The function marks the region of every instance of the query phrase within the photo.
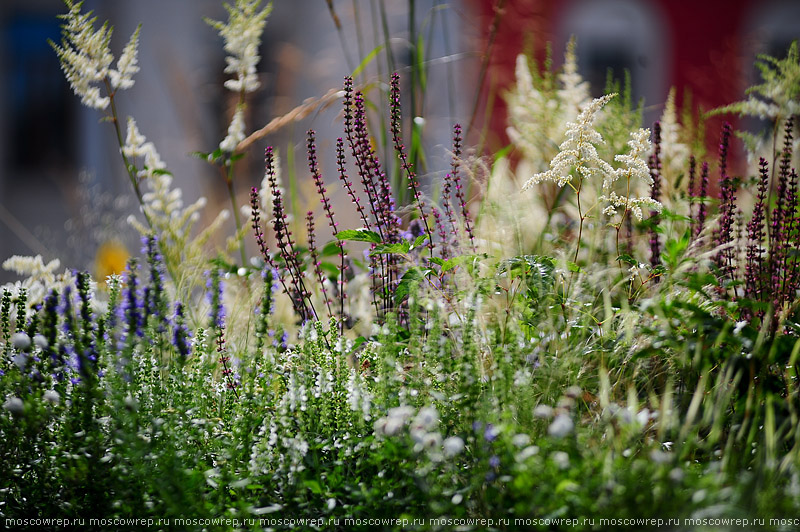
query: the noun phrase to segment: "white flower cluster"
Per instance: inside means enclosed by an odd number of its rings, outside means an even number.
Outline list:
[[[147,140],[140,132],[133,117],[129,117],[125,145],[121,148],[122,152],[136,169],[136,176],[145,183],[149,190],[142,195],[143,204],[142,208],[147,214],[154,226],[174,239],[182,239],[188,235],[192,224],[199,219],[199,212],[206,204],[206,198],[202,197],[184,209],[181,188],[172,188],[172,176],[166,170],[166,165],[162,160],[153,143]],[[150,231],[131,216],[127,221],[144,235]],[[227,218],[227,211],[222,211],[218,217],[208,228],[215,227]],[[135,165],[136,159],[143,161],[141,168]]]
[[[630,212],[637,220],[641,221],[643,217],[642,207],[658,212],[662,211],[662,204],[647,195],[636,197],[631,196],[632,185],[631,180],[635,178],[650,186],[653,181],[647,164],[644,157],[649,152],[651,145],[649,140],[650,130],[641,127],[639,130],[631,133],[631,138],[628,143],[631,151],[627,154],[615,156],[615,161],[622,163],[621,167],[606,175],[603,185],[603,195],[599,196],[599,201],[605,201],[610,204],[602,211],[608,216],[614,216],[618,207]],[[614,183],[620,179],[626,180],[626,196],[618,195],[613,189]]]
[[[134,32],[119,59],[116,69],[109,68],[114,59],[109,47],[112,30],[106,23],[95,32],[94,25],[96,18],[91,16],[93,12],[81,13],[82,2],[75,3],[71,0],[66,0],[66,4],[69,9],[68,13],[59,17],[66,21],[62,28],[62,46],[52,44],[58,55],[62,69],[75,94],[80,97],[83,104],[91,108],[104,109],[110,104],[109,96],[101,96],[100,88],[97,84],[107,81],[112,91],[133,87],[133,76],[139,69],[137,62],[137,50],[140,27]]]
[[[138,158],[143,159],[143,168],[136,173],[140,179],[151,178],[161,171],[166,169],[166,165],[161,159],[152,142],[148,142],[144,136],[139,132],[136,122],[132,117],[128,117],[127,132],[125,144],[121,149],[122,153],[129,159],[134,159]]]
[[[660,119],[661,131],[661,142],[662,168],[669,171],[675,176],[684,171],[688,164],[690,153],[690,147],[681,141],[682,127],[678,120],[675,99],[675,88],[673,87],[669,93],[665,105],[664,111]]]
[[[223,152],[232,153],[234,152],[238,144],[245,139],[245,124],[244,119],[243,106],[239,104],[233,116],[226,136],[220,144],[219,147]]]
[[[529,68],[527,58],[523,55],[518,55],[516,63],[516,87],[506,96],[510,125],[507,129],[507,133],[513,144],[521,150],[529,164],[542,165],[553,158],[557,147],[551,139],[563,138],[567,122],[574,122],[580,111],[590,101],[589,86],[578,73],[575,49],[575,41],[571,40],[567,47],[563,68],[558,77],[561,87],[548,87],[547,83],[534,83],[534,78]],[[535,170],[545,170],[542,166]]]
[[[41,254],[34,257],[15,255],[4,261],[2,265],[3,269],[14,272],[26,279],[21,281],[6,284],[0,287],[0,294],[4,290],[9,290],[13,299],[19,295],[20,290],[24,289],[27,293],[28,306],[33,306],[42,302],[50,289],[55,289],[60,292],[66,284],[70,282],[70,275],[66,271],[58,275],[54,273],[60,266],[60,261],[56,259],[44,264]]]
[[[255,68],[260,58],[258,54],[262,35],[266,20],[272,9],[271,3],[259,11],[260,0],[237,0],[235,6],[225,5],[229,18],[227,23],[210,20],[206,21],[218,31],[225,41],[224,50],[229,54],[226,58],[227,65],[224,72],[236,74],[236,79],[232,79],[225,82],[225,87],[235,92],[251,92],[257,90],[260,85]]]
[[[585,180],[594,176],[605,177],[614,172],[611,166],[599,157],[595,145],[603,142],[602,136],[593,128],[594,121],[599,110],[617,94],[613,93],[593,100],[585,106],[575,121],[567,123],[566,139],[559,147],[559,152],[551,161],[549,170],[534,175],[523,185],[522,191],[543,181],[554,181],[561,187],[571,182],[573,167]]]
[[[451,458],[461,453],[465,446],[463,439],[457,436],[452,436],[443,439],[441,433],[435,430],[439,423],[439,413],[433,406],[422,407],[417,413],[411,406],[404,405],[389,409],[386,416],[379,419],[374,423],[374,433],[380,437],[390,437],[398,435],[407,427],[409,435],[414,443],[414,451],[419,452],[426,452],[429,458],[434,461],[440,461],[444,458]]]

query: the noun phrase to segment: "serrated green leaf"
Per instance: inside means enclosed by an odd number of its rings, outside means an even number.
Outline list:
[[[416,238],[413,244],[411,244],[409,251],[415,249],[428,239],[429,235],[427,233]]]
[[[381,244],[381,238],[379,234],[361,227],[360,229],[339,231],[335,236],[339,240],[369,242],[377,244]]]
[[[410,252],[410,243],[404,240],[403,242],[387,244],[379,244],[370,252],[370,256],[373,256],[381,254],[402,254]]]

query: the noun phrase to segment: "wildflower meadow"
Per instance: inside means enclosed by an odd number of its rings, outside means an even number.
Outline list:
[[[321,139],[310,129],[291,160],[306,161],[304,173],[287,171],[287,151],[265,144],[246,111],[260,84],[258,51],[273,5],[243,0],[226,5],[228,20],[207,20],[227,54],[224,87],[238,98],[225,136],[212,151],[193,154],[218,169],[226,188],[228,208],[213,213],[204,198],[187,205],[167,166],[134,117],[120,116],[117,103],[137,88],[139,28],[116,57],[110,48],[119,36],[78,2],[65,0],[62,41],[50,43],[77,98],[98,114],[96,127],[119,141],[119,159],[139,208],[127,221],[142,243],[123,271],[101,279],[54,258],[12,256],[2,264],[20,278],[0,288],[0,515],[8,529],[301,530],[800,530],[800,196],[797,173],[800,58],[796,41],[782,58],[759,56],[760,81],[729,106],[704,113],[677,108],[673,91],[656,123],[643,124],[644,103],[633,101],[629,83],[610,79],[604,95],[595,99],[577,67],[575,40],[568,44],[559,70],[519,54],[512,89],[502,95],[509,109],[509,149],[489,154],[467,143],[466,124],[452,123],[449,145],[434,148],[446,162],[434,179],[419,173],[421,148],[413,120],[404,111],[404,90],[425,78],[413,68],[366,81],[361,72],[347,72],[326,103],[339,108],[337,138]],[[761,132],[702,128],[705,116],[758,118]],[[245,152],[262,151],[264,167],[249,175],[238,164]],[[315,197],[313,210],[299,210],[294,181],[303,181]],[[749,161],[743,174],[730,165],[733,157]]]

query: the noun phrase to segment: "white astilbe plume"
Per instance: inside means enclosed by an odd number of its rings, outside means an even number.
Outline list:
[[[24,278],[22,282],[10,283],[0,286],[0,293],[7,289],[13,298],[17,297],[21,289],[25,289],[27,293],[27,302],[30,307],[43,302],[49,290],[54,289],[60,292],[66,284],[70,282],[71,278],[68,271],[58,274],[54,273],[60,266],[60,261],[55,259],[45,264],[40,254],[34,257],[14,255],[3,262],[2,266],[4,270],[13,272]]]
[[[629,154],[615,155],[615,160],[623,165],[606,176],[603,185],[603,194],[598,199],[609,203],[602,212],[609,216],[615,216],[617,208],[622,208],[631,213],[637,220],[641,221],[643,217],[642,207],[660,212],[663,207],[660,203],[648,196],[636,197],[631,195],[638,183],[652,184],[652,178],[645,158],[651,147],[649,130],[641,127],[639,131],[631,132],[631,138],[628,143],[630,147]],[[615,182],[621,179],[625,181],[626,194],[622,196],[617,194],[613,189]],[[631,183],[635,178],[639,178],[637,182]]]
[[[183,208],[182,189],[172,187],[173,176],[166,170],[166,165],[161,159],[153,143],[146,140],[145,136],[140,133],[134,119],[129,116],[126,139],[122,151],[133,167],[140,182],[144,184],[146,191],[142,195],[142,211],[146,214],[152,225],[152,230],[141,223],[133,216],[128,217],[128,223],[143,235],[149,234],[154,230],[162,236],[162,250],[167,261],[171,260],[176,264],[182,262],[188,256],[200,256],[200,249],[228,217],[228,210],[223,210],[192,242],[188,241],[192,226],[200,219],[200,212],[208,202],[203,196],[187,207]],[[183,260],[180,256],[182,248],[187,248]]]
[[[51,42],[59,58],[62,69],[75,94],[81,97],[81,102],[90,108],[105,109],[109,103],[109,98],[100,96],[100,88],[94,85],[103,81],[108,74],[109,67],[113,60],[109,47],[111,29],[106,22],[98,31],[93,30],[96,17],[91,16],[93,12],[81,13],[82,2],[74,3],[70,0],[65,0],[69,10],[68,14],[58,16],[66,21],[62,28],[62,45],[58,46]]]
[[[262,35],[266,20],[272,9],[271,3],[259,11],[260,0],[237,0],[234,6],[224,4],[229,16],[227,23],[206,19],[207,23],[216,29],[225,42],[224,49],[227,53],[225,73],[234,73],[237,78],[225,81],[225,87],[235,92],[251,92],[257,90],[260,85],[255,68],[260,58],[258,54]]]
[[[93,27],[98,17],[92,17],[92,12],[81,13],[82,2],[75,3],[71,0],[66,0],[69,13],[58,16],[66,21],[62,26],[62,42],[60,46],[50,42],[58,56],[63,71],[75,94],[81,98],[81,102],[88,107],[102,110],[108,107],[111,98],[102,95],[98,84],[108,82],[112,90],[129,88],[134,84],[132,77],[139,69],[137,65],[137,49],[139,28],[135,31],[119,59],[116,70],[109,68],[114,59],[109,47],[112,30],[106,21],[96,32]]]
[[[583,180],[596,176],[605,177],[614,172],[611,166],[599,157],[595,145],[603,143],[602,137],[593,127],[597,112],[617,94],[613,93],[593,100],[585,106],[574,122],[567,123],[566,139],[559,147],[559,152],[551,161],[549,170],[534,175],[523,185],[522,191],[543,181],[553,181],[561,187],[571,182],[573,167]]]
[[[536,83],[528,65],[528,60],[523,54],[517,57],[515,73],[517,86],[505,96],[508,105],[509,125],[506,131],[511,141],[524,155],[529,164],[533,166],[534,170],[545,171],[547,163],[557,154],[557,140],[564,137],[567,122],[574,122],[583,106],[590,102],[589,87],[577,71],[577,65],[575,53],[575,42],[573,38],[568,45],[565,54],[565,60],[562,72],[558,77],[561,87],[556,88],[547,74]]]
[[[565,61],[559,79],[563,86],[557,92],[563,108],[564,117],[570,120],[579,113],[582,108],[589,102],[590,96],[590,90],[589,83],[583,80],[582,76],[578,73],[577,62],[577,56],[575,51],[576,45],[576,41],[574,37],[569,41],[565,54]]]
[[[245,139],[245,128],[243,106],[238,105],[228,129],[227,135],[220,144],[219,147],[223,152],[233,153],[239,143]]]
[[[138,170],[137,175],[140,179],[151,178],[158,174],[163,174],[166,168],[165,164],[161,159],[152,142],[147,142],[146,139],[139,131],[135,121],[132,117],[128,117],[127,132],[125,144],[121,149],[123,154],[130,159],[141,159],[143,163],[142,168]],[[135,161],[131,160],[130,163],[135,165]]]
[[[690,154],[690,150],[689,146],[681,141],[681,125],[678,121],[675,100],[675,87],[670,90],[665,104],[665,108],[660,120],[661,130],[661,143],[662,167],[676,175],[684,170],[688,164],[688,159]],[[667,179],[666,182],[672,182],[672,180]]]
[[[116,69],[110,69],[109,72],[110,83],[113,90],[131,88],[134,84],[133,75],[137,73],[140,69],[138,65],[138,44],[141,25],[139,25],[128,42],[118,60]]]

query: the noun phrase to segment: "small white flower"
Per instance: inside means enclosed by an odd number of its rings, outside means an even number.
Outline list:
[[[561,469],[565,469],[569,468],[570,464],[569,456],[566,452],[562,451],[555,451],[551,456],[551,458],[556,465]]]
[[[530,436],[526,434],[517,434],[512,437],[512,444],[517,447],[523,447],[529,444],[530,440]]]
[[[608,163],[599,158],[594,144],[599,144],[603,142],[602,137],[593,127],[597,112],[617,94],[613,93],[593,100],[585,106],[575,122],[567,123],[566,139],[559,147],[559,152],[550,163],[550,169],[545,172],[535,174],[523,185],[522,191],[545,180],[554,181],[561,187],[572,181],[572,172],[573,168],[582,178],[590,178],[596,175],[607,176],[615,172]]]
[[[43,335],[39,334],[38,334],[33,337],[33,342],[39,349],[43,350],[47,348],[49,344],[47,340]]]
[[[138,44],[141,25],[139,25],[131,37],[119,58],[116,69],[110,69],[109,74],[110,82],[113,89],[126,89],[131,88],[134,84],[133,75],[137,73],[140,69],[138,65]]]
[[[13,414],[18,415],[23,413],[24,407],[23,401],[17,397],[10,397],[3,403],[3,409],[7,410]]]
[[[11,337],[11,343],[14,348],[20,351],[23,351],[29,348],[31,344],[31,338],[24,332],[16,332]]]
[[[444,440],[442,444],[444,453],[446,457],[452,457],[457,455],[461,453],[464,449],[465,445],[463,439],[457,436],[450,436]]]
[[[534,416],[541,419],[549,419],[553,417],[554,413],[554,409],[548,405],[540,404],[535,407],[533,413]]]
[[[413,426],[421,428],[428,431],[435,427],[439,420],[439,416],[437,411],[433,406],[428,406],[421,409],[413,421]]]
[[[225,73],[235,73],[236,79],[225,81],[225,87],[235,92],[252,92],[259,88],[260,84],[257,77],[256,68],[260,58],[258,53],[266,20],[272,9],[271,2],[264,9],[257,11],[261,0],[237,0],[235,6],[225,5],[229,15],[227,23],[206,19],[208,23],[217,30],[225,42],[224,49],[227,53]]]
[[[54,390],[48,390],[44,392],[43,397],[44,400],[53,404],[60,404],[60,395]]]
[[[560,438],[565,436],[573,431],[574,424],[571,418],[565,414],[558,414],[548,428],[548,434],[553,437]]]
[[[245,139],[245,127],[243,107],[238,105],[228,129],[227,135],[220,144],[219,147],[223,152],[232,153],[235,151],[237,145]]]

